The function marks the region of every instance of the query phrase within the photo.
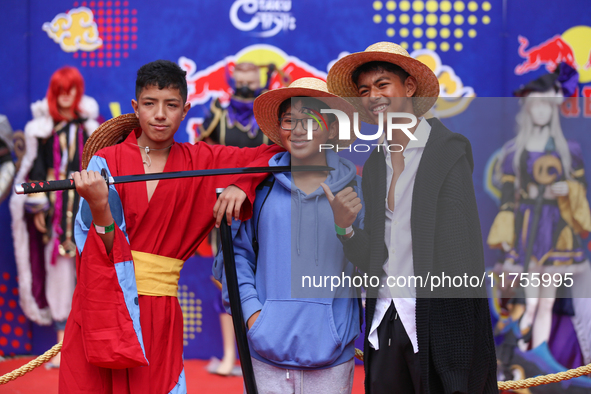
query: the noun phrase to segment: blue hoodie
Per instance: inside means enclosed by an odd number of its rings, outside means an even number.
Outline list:
[[[254,358],[280,368],[305,369],[326,368],[338,365],[351,359],[354,355],[354,342],[360,332],[358,290],[353,287],[341,287],[332,292],[328,281],[328,288],[302,287],[302,275],[313,277],[332,275],[353,277],[354,266],[345,259],[342,246],[336,235],[332,210],[321,186],[308,196],[291,183],[291,173],[275,173],[275,181],[270,191],[266,188],[258,192],[256,198],[267,198],[260,212],[257,240],[259,244],[258,262],[252,247],[254,228],[253,219],[241,224],[234,241],[236,263],[244,321],[257,311],[261,310],[259,317],[247,333],[251,354]],[[356,180],[355,190],[361,199],[361,178],[357,176],[355,165],[332,151],[327,151],[327,165],[336,169],[330,172],[325,182],[335,194]],[[281,152],[270,159],[269,167],[290,165],[291,157],[288,152]],[[223,281],[223,294],[225,307],[229,311],[229,301],[224,274]],[[355,225],[362,228],[363,209],[358,215]],[[221,264],[217,264],[213,275],[221,277]],[[259,212],[254,211],[253,218],[258,218]]]

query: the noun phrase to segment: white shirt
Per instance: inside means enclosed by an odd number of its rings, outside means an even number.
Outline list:
[[[418,167],[427,141],[430,135],[431,125],[422,117],[414,135],[418,140],[411,140],[403,152],[405,166],[396,182],[394,200],[394,211],[389,209],[387,195],[384,203],[386,207],[385,234],[385,241],[388,251],[388,257],[383,266],[384,274],[381,279],[381,284],[371,327],[368,338],[370,345],[373,349],[379,350],[377,329],[384,317],[391,303],[394,302],[395,307],[413,347],[414,352],[418,353],[418,344],[416,330],[416,289],[408,284],[409,277],[414,276],[411,227],[411,209],[414,184]],[[390,152],[383,148],[387,169],[387,192],[391,186],[393,171]],[[389,287],[386,281],[388,275],[399,280],[402,287],[395,286]],[[379,142],[381,143],[385,140],[383,135]],[[389,284],[394,284],[391,278]]]

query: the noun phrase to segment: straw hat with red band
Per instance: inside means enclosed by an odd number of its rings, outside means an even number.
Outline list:
[[[111,146],[121,142],[127,138],[131,131],[140,126],[139,121],[135,114],[131,113],[118,116],[103,123],[95,130],[84,145],[82,163],[83,169],[86,169],[91,159],[96,152],[105,147]]]
[[[288,87],[276,89],[266,92],[258,97],[254,102],[254,112],[255,118],[261,130],[276,144],[283,147],[279,136],[280,128],[278,117],[278,109],[282,102],[290,98],[297,97],[312,97],[323,101],[328,107],[342,111],[346,113],[350,121],[351,127],[351,139],[347,140],[338,140],[337,143],[339,148],[348,146],[355,141],[356,137],[353,131],[353,115],[355,108],[345,100],[329,92],[326,84],[323,80],[315,78],[301,78],[292,82]]]
[[[416,117],[424,115],[434,104],[439,94],[439,81],[431,69],[421,62],[411,57],[405,49],[398,45],[390,42],[380,42],[369,46],[364,52],[353,53],[338,60],[329,71],[327,82],[329,91],[334,93],[343,98],[350,98],[359,97],[358,89],[352,78],[354,71],[365,63],[376,61],[386,62],[398,65],[417,80],[417,89],[413,97],[413,106]],[[365,109],[361,104],[360,99],[351,100],[359,111],[360,119],[365,122],[375,124],[375,120],[367,114]]]

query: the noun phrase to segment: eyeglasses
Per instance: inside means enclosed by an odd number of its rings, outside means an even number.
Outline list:
[[[309,121],[311,121],[311,126],[313,131],[317,131],[319,127],[318,121],[310,117],[298,119],[299,118],[284,117],[280,119],[280,127],[284,130],[291,130],[291,131],[295,130],[300,122],[303,130],[308,130]]]

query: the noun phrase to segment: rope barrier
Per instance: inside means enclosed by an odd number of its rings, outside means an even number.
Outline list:
[[[591,374],[591,364],[587,365],[554,374],[543,375],[516,381],[497,381],[499,390],[518,390],[553,383],[557,383],[566,380],[572,379],[586,375]],[[57,354],[62,349],[62,342],[60,342],[40,356],[17,369],[0,377],[0,385],[5,384],[22,376],[47,362]],[[364,353],[359,349],[355,349],[355,357],[364,362]]]
[[[586,375],[591,374],[591,364],[587,365],[554,374],[543,375],[516,381],[498,381],[498,388],[505,391],[512,390],[518,390],[553,383],[557,383],[566,380],[572,379]],[[364,354],[362,350],[355,348],[355,357],[364,362]]]
[[[364,352],[359,349],[355,348],[355,357],[361,361],[363,362],[364,360]]]
[[[0,377],[0,385],[5,384],[22,376],[38,367],[52,359],[56,355],[59,353],[62,347],[62,342],[59,342],[50,349],[43,354],[19,368]]]
[[[516,390],[548,384],[561,382],[561,381],[573,379],[584,375],[591,374],[591,364],[587,365],[554,374],[543,375],[516,381],[498,381],[498,388],[501,390]]]

